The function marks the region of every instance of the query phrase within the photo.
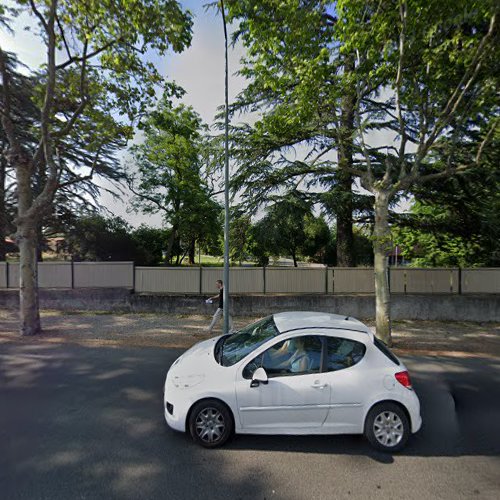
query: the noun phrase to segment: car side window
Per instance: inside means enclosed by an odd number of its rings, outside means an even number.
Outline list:
[[[333,337],[329,337],[327,340],[327,371],[335,371],[351,367],[358,363],[365,356],[366,348],[363,343],[348,339]]]
[[[316,373],[320,372],[321,362],[322,343],[320,337],[316,336],[304,336],[294,338],[279,342],[268,349],[262,354],[254,359],[247,365],[243,371],[243,378],[251,378],[254,371],[259,367],[263,367],[269,377],[285,376],[303,374]]]

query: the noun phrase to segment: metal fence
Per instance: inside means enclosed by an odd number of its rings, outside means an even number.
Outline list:
[[[133,262],[41,262],[38,266],[38,283],[40,288],[82,288],[113,287],[132,289],[139,293],[196,294],[215,294],[215,281],[223,277],[223,268],[185,267],[136,267]],[[269,267],[230,267],[230,290],[232,294],[374,294],[374,268],[341,268],[315,267],[311,268]],[[398,267],[389,269],[389,281],[392,294],[500,294],[500,268],[461,269],[457,268],[423,269]],[[0,288],[19,288],[19,264],[0,262]]]

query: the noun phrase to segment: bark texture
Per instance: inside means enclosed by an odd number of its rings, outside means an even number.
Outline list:
[[[374,236],[374,261],[375,283],[376,305],[376,328],[377,336],[388,345],[392,346],[390,311],[390,293],[388,275],[387,253],[391,247],[391,237],[388,219],[388,215],[389,193],[383,190],[375,192],[375,201],[374,205],[375,213]]]

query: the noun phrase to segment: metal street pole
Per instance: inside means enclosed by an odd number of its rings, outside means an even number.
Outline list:
[[[224,284],[223,291],[223,305],[224,309],[223,322],[223,334],[229,333],[229,322],[230,310],[229,291],[230,287],[229,276],[229,221],[230,217],[229,206],[229,157],[228,144],[229,126],[228,103],[228,47],[227,32],[224,3],[223,0],[221,0],[221,8],[224,31],[225,49],[225,145],[224,188],[225,219],[224,230],[224,265],[223,280]]]

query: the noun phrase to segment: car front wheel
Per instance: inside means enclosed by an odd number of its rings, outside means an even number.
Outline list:
[[[221,402],[214,399],[197,402],[190,413],[189,424],[190,434],[195,442],[207,448],[214,448],[223,445],[233,433],[233,420],[229,409]]]
[[[404,411],[396,404],[388,402],[379,404],[373,407],[368,414],[365,423],[365,436],[374,447],[385,452],[396,452],[402,449],[406,444],[409,438],[410,432],[409,420]]]

